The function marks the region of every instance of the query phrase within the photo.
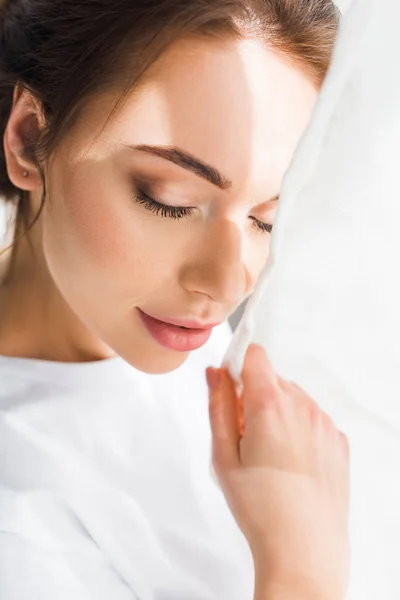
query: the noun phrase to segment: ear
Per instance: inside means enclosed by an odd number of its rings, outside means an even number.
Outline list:
[[[4,137],[4,149],[8,174],[11,181],[17,188],[28,191],[33,191],[39,188],[42,184],[39,170],[27,159],[25,149],[29,145],[37,142],[44,128],[44,118],[38,101],[31,93],[16,86],[14,91],[13,106],[5,132]]]

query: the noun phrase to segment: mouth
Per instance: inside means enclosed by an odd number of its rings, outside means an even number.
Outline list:
[[[199,348],[205,344],[211,336],[213,328],[221,323],[203,325],[196,321],[174,319],[162,320],[149,315],[141,310],[137,309],[141,320],[145,328],[152,338],[160,345],[168,349],[180,352],[188,352]]]

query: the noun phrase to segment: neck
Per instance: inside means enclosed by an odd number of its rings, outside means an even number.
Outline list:
[[[114,352],[84,325],[66,303],[50,274],[42,249],[40,219],[28,234],[20,237],[11,250],[4,254],[2,284],[0,288],[0,355],[68,362],[85,362],[105,359],[114,356]]]

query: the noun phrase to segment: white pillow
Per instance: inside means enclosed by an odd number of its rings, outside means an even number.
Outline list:
[[[350,5],[354,0],[335,0],[335,3],[343,14],[348,9]]]
[[[353,554],[349,600],[400,600],[400,192],[399,188],[400,160],[400,4],[398,0],[354,0],[344,17],[332,66],[316,108],[312,122],[301,142],[285,180],[271,244],[271,256],[237,330],[225,361],[234,376],[238,379],[249,340],[264,344],[277,371],[288,380],[296,381],[332,416],[337,426],[349,436],[351,447],[351,530]]]

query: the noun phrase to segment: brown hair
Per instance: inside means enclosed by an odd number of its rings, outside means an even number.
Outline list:
[[[217,36],[230,35],[239,38],[256,36],[277,50],[285,53],[300,65],[317,84],[322,83],[329,66],[339,20],[339,12],[331,0],[61,0],[0,0],[0,134],[3,138],[12,107],[13,93],[16,84],[31,92],[40,101],[47,128],[36,146],[24,148],[26,156],[40,169],[40,161],[49,157],[65,134],[78,119],[84,106],[92,96],[110,87],[121,86],[121,101],[165,49],[178,38],[192,34]],[[18,224],[23,220],[30,194],[15,187],[8,176],[2,143],[0,149],[0,197],[18,204]],[[46,194],[44,174],[40,170],[44,185],[43,204]]]

